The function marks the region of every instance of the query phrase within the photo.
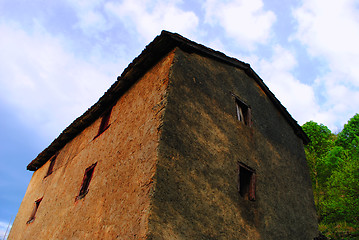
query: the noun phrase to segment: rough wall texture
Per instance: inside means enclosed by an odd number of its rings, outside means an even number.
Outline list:
[[[148,220],[152,187],[152,178],[155,172],[160,124],[165,104],[169,70],[173,59],[172,52],[148,72],[119,99],[112,110],[109,128],[94,140],[100,125],[100,118],[60,150],[56,159],[53,173],[45,178],[49,163],[48,162],[34,173],[10,233],[9,239],[145,239],[148,229]],[[97,162],[89,188],[89,192],[83,199],[75,200],[78,195],[86,168]],[[36,214],[35,220],[31,224],[26,224],[34,207],[34,203],[38,198],[43,198]]]
[[[317,234],[317,223],[309,175],[302,143],[285,120],[258,86],[243,71],[194,54],[190,54],[177,49],[173,66],[171,70],[168,94],[168,103],[165,114],[159,150],[159,157],[155,181],[155,190],[152,202],[152,211],[149,222],[149,239],[313,239]],[[257,179],[256,202],[243,199],[238,193],[238,162],[242,162],[256,170]],[[237,120],[235,102],[231,92],[251,106],[253,126],[249,128]]]
[[[311,239],[317,235],[317,225],[311,186],[302,143],[288,123],[257,84],[241,70],[198,55],[187,53],[177,48],[149,71],[118,100],[112,110],[109,128],[96,138],[101,119],[96,121],[59,151],[53,173],[45,178],[49,162],[36,171],[33,176],[8,239],[207,239]],[[238,161],[256,170],[257,182],[256,201],[252,202],[241,197],[238,192]],[[235,101],[232,93],[251,106],[253,126],[247,126],[237,120]],[[86,168],[97,162],[87,196],[76,201]],[[35,201],[43,197],[34,222],[27,224]]]

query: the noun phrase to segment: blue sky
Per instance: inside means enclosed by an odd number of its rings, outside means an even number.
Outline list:
[[[0,109],[1,113],[0,158],[0,239],[10,220],[14,219],[33,172],[26,171],[26,165],[56,138],[62,130],[98,100],[128,65],[162,29],[178,33],[197,42],[249,63],[276,96],[300,124],[313,120],[326,125],[334,132],[339,132],[348,119],[358,112],[359,92],[359,5],[356,0],[304,0],[292,1],[270,0],[206,0],[202,1],[196,0],[138,0],[134,1],[78,0],[50,1],[38,0],[0,0]]]

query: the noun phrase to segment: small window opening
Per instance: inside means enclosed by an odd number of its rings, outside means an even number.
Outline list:
[[[110,117],[112,109],[111,107],[108,111],[106,111],[102,117],[101,122],[97,135],[96,134],[95,138],[102,134],[105,130],[107,130],[110,125],[109,124]]]
[[[241,122],[242,122],[246,125],[251,126],[251,108],[246,104],[242,101],[240,100],[236,97],[235,99],[236,105],[237,119]]]
[[[45,177],[46,177],[52,174],[55,162],[57,156],[55,155],[50,158],[50,163],[47,173]]]
[[[76,198],[76,200],[83,198],[88,192],[89,185],[93,175],[94,169],[97,163],[95,163],[86,169],[85,172],[82,183],[81,188],[79,194]]]
[[[242,163],[238,163],[239,167],[238,182],[238,189],[240,196],[247,200],[254,201],[256,200],[256,196],[255,191],[256,193],[256,175],[254,170]]]
[[[33,210],[29,219],[27,222],[27,224],[28,224],[34,221],[35,220],[35,216],[40,204],[42,200],[42,198],[41,198],[37,200],[36,199],[35,204]]]

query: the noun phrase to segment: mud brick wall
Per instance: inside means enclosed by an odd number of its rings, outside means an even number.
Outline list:
[[[304,153],[302,140],[295,135],[293,129],[259,86],[242,70],[196,54],[182,51],[178,48],[171,71],[167,107],[165,114],[159,151],[158,167],[155,179],[156,187],[153,202],[153,213],[150,217],[150,239],[313,239],[317,233],[317,224],[310,179]],[[256,201],[250,201],[242,198],[238,192],[238,162],[242,162],[256,171]],[[237,120],[235,100],[233,94],[250,106],[252,111],[252,126],[250,127]]]
[[[157,149],[162,116],[166,100],[166,92],[168,81],[168,75],[173,59],[172,52],[158,63],[131,87],[117,102],[112,109],[108,129],[94,139],[97,134],[101,121],[101,117],[61,149],[58,153],[52,174],[45,177],[50,163],[49,161],[34,173],[8,239],[144,239],[148,230],[148,221],[150,202],[150,197],[152,190],[152,178],[156,170]],[[89,191],[83,199],[75,200],[79,193],[86,168],[97,162],[89,187]],[[43,198],[36,214],[35,219],[32,223],[27,224],[35,203],[38,198]]]

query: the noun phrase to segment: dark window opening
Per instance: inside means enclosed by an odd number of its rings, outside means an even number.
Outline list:
[[[81,188],[79,194],[76,198],[76,200],[83,198],[88,193],[89,189],[89,185],[93,175],[94,169],[97,163],[95,163],[86,169],[85,172],[82,183]]]
[[[95,138],[102,134],[105,130],[107,130],[110,125],[109,124],[110,117],[112,109],[111,107],[108,111],[106,111],[102,117],[101,122],[97,135],[96,134]]]
[[[28,224],[34,221],[35,220],[35,216],[40,204],[42,200],[42,198],[41,198],[37,200],[36,199],[35,204],[33,210],[29,219],[27,222],[27,224]]]
[[[254,201],[256,200],[256,193],[255,195],[256,189],[256,175],[254,170],[242,163],[238,163],[239,167],[238,172],[238,189],[240,196],[247,200]]]
[[[55,155],[53,156],[52,156],[50,160],[50,164],[46,175],[45,177],[46,177],[52,174],[55,162],[57,156]]]
[[[236,96],[235,100],[236,104],[236,108],[237,118],[240,122],[242,122],[246,125],[250,126],[252,125],[251,118],[251,108],[246,104],[243,101],[239,100]]]

